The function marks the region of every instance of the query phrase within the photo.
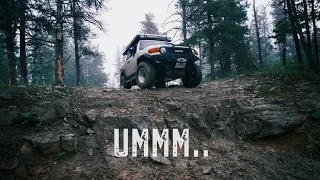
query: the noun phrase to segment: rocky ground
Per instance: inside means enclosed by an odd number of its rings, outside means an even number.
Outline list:
[[[101,88],[28,88],[22,87],[0,90],[0,111],[1,117],[0,126],[0,179],[7,179],[291,179],[320,179],[320,83],[303,80],[291,81],[283,81],[280,77],[256,74],[207,83],[198,88],[188,89],[181,87],[169,87],[158,90],[120,90]],[[194,150],[199,150],[199,158],[192,157],[186,158],[181,156],[184,150],[179,151],[180,155],[177,159],[172,157],[171,148],[169,159],[159,155],[158,158],[143,157],[140,151],[138,157],[116,158],[113,153],[113,132],[114,128],[161,129],[190,129],[190,151],[192,156]],[[41,122],[38,127],[21,123],[27,121],[37,122],[38,118]],[[202,157],[204,149],[209,151],[209,157]]]

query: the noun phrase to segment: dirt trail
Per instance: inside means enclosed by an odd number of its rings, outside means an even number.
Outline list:
[[[311,118],[312,114],[320,110],[320,86],[318,82],[297,82],[289,84],[276,77],[260,75],[238,76],[238,78],[207,83],[198,88],[188,89],[181,87],[170,87],[158,90],[120,90],[100,88],[52,89],[31,90],[23,88],[2,91],[0,95],[0,104],[3,108],[2,114],[11,112],[7,119],[2,121],[0,131],[2,141],[0,150],[1,160],[0,173],[6,178],[49,179],[203,179],[320,179],[320,160],[319,156],[320,136],[320,124],[319,119]],[[199,158],[191,157],[187,158],[183,157],[173,158],[171,150],[169,158],[152,159],[143,157],[140,151],[138,157],[131,157],[131,143],[129,147],[129,156],[125,158],[116,158],[113,154],[113,132],[114,128],[163,129],[190,129],[190,151],[199,150]],[[20,126],[14,125],[8,126],[8,121],[31,111],[36,113],[44,123],[38,132],[33,127],[24,129]],[[209,157],[202,157],[204,149],[209,151]]]

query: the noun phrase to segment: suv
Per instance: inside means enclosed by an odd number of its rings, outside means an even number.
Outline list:
[[[144,34],[142,35],[137,35],[127,47],[123,54],[125,57],[125,62],[120,71],[120,87],[123,88],[130,89],[133,85],[137,85],[143,89],[149,89],[155,86],[158,88],[164,88],[166,82],[181,78],[184,86],[188,88],[197,87],[200,83],[202,79],[202,73],[200,67],[195,62],[199,60],[197,51],[188,46],[180,45],[175,45],[171,43],[171,39],[167,37],[155,35],[148,35]]]

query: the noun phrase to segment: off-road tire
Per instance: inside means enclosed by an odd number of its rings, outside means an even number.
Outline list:
[[[127,83],[126,81],[126,77],[123,75],[121,75],[120,80],[120,89],[129,89],[133,86],[132,85]]]
[[[182,77],[182,82],[185,87],[190,88],[196,87],[201,84],[202,78],[202,72],[200,68],[197,64],[194,64],[193,73],[192,71],[191,75],[187,76],[183,78]]]
[[[156,73],[155,69],[151,63],[147,62],[141,62],[138,66],[136,76],[136,82],[138,86],[142,89],[151,89],[153,86],[155,82],[156,78]],[[142,80],[142,75],[144,78],[143,82]],[[139,74],[142,73],[143,75]],[[139,78],[140,75],[140,80]]]

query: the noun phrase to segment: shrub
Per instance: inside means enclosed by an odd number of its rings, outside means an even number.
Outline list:
[[[38,129],[42,126],[42,123],[40,119],[36,114],[37,113],[28,112],[25,116],[17,120],[15,120],[15,122],[25,126],[27,127],[31,126],[35,126],[37,130]]]

